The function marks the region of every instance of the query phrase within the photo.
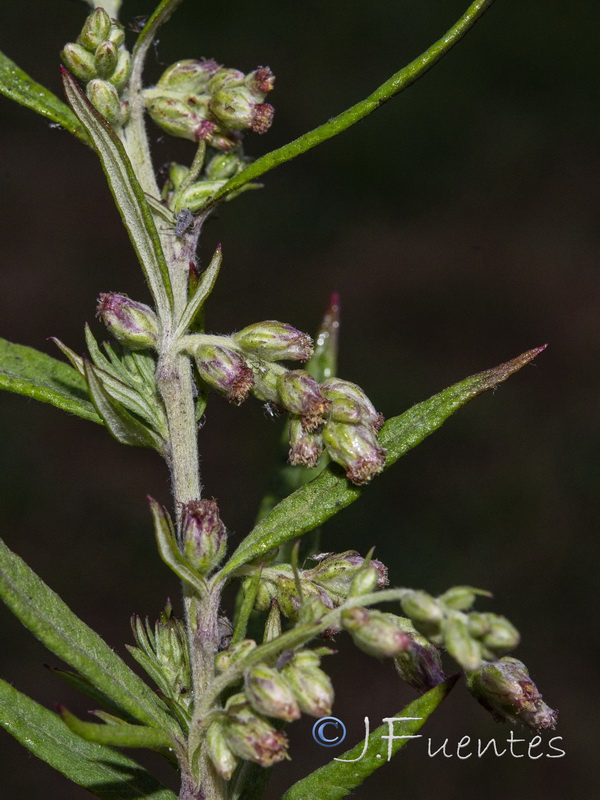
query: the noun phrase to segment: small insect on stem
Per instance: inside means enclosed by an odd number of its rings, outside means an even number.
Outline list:
[[[281,412],[277,405],[273,403],[269,402],[265,402],[263,406],[264,414],[268,417],[273,420],[279,417]]]
[[[181,238],[194,222],[194,217],[190,209],[187,208],[180,210],[176,217],[175,234],[178,238]]]

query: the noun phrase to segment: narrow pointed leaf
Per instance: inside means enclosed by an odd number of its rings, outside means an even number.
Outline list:
[[[103,420],[111,434],[121,443],[129,445],[153,448],[162,453],[164,449],[164,443],[160,437],[126,410],[119,402],[112,398],[104,387],[97,371],[90,362],[84,360],[84,370],[91,398],[98,413]]]
[[[211,292],[218,276],[222,261],[222,248],[219,244],[209,265],[202,275],[196,288],[183,313],[180,321],[177,327],[177,335],[183,335],[193,324],[205,301]]]
[[[175,573],[180,578],[202,594],[206,592],[206,582],[190,566],[179,550],[170,521],[166,513],[153,498],[148,498],[154,523],[155,534],[160,555],[162,559]]]
[[[367,749],[363,757],[364,739],[356,747],[335,758],[344,759],[347,762],[334,760],[320,768],[295,784],[282,796],[281,800],[340,800],[353,792],[374,772],[388,762],[389,756],[393,756],[415,736],[419,736],[419,731],[429,717],[438,707],[455,684],[458,676],[454,676],[418,698],[393,717],[406,719],[402,721],[391,723],[393,736],[402,737],[391,741],[391,754],[388,749],[390,742],[385,737],[390,736],[390,724],[385,723],[370,734]]]
[[[87,741],[110,746],[138,748],[160,749],[172,747],[173,741],[171,737],[162,730],[145,726],[124,723],[110,725],[98,723],[85,722],[79,719],[65,708],[61,707],[59,711],[62,720],[71,731]]]
[[[238,567],[295,537],[312,530],[360,497],[366,488],[352,485],[337,468],[329,467],[310,483],[294,492],[283,500],[259,523],[233,554],[222,570],[222,575],[228,575]],[[389,419],[384,425],[379,436],[379,441],[387,450],[386,469],[441,426],[456,411],[467,402],[483,392],[498,385],[535,358],[546,346],[529,351],[510,361],[467,378],[425,401],[414,406],[399,416]]]
[[[55,676],[59,678],[69,685],[96,701],[100,705],[133,724],[137,721],[131,715],[115,704],[112,701],[108,696],[101,692],[88,680],[79,674],[71,671],[45,665],[51,672]]]
[[[104,424],[89,400],[84,380],[72,367],[40,351],[0,339],[0,389],[27,396],[50,404],[67,412],[98,423]]]
[[[175,794],[163,786],[137,762],[121,753],[100,744],[88,742],[69,730],[57,714],[45,708],[0,679],[0,724],[32,753],[72,781],[102,800],[176,800]]]
[[[50,91],[35,81],[5,55],[0,51],[0,93],[20,104],[34,111],[67,130],[89,145],[89,139],[84,129],[75,115],[70,108]]]
[[[112,650],[105,641],[74,614],[55,592],[50,589],[28,566],[0,540],[0,596],[15,615],[48,649],[76,670],[116,704],[142,723],[175,733],[178,729],[175,722],[166,711],[158,698],[152,691]]]
[[[154,221],[143,191],[137,179],[130,161],[118,136],[106,119],[93,107],[71,74],[63,67],[62,72],[66,94],[74,112],[89,135],[93,145],[98,154],[110,188],[141,265],[161,318],[165,316],[172,298],[172,291],[168,269]]]

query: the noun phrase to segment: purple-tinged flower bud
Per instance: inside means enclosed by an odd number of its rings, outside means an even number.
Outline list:
[[[289,425],[289,440],[290,446],[288,458],[290,464],[296,466],[301,466],[309,468],[314,468],[317,464],[323,449],[323,442],[321,434],[317,432],[310,432],[305,429],[298,417],[291,417]]]
[[[81,32],[78,38],[78,42],[89,51],[94,51],[102,42],[108,38],[111,31],[111,19],[106,11],[102,8],[98,8],[87,17]]]
[[[282,674],[277,670],[270,667],[265,664],[257,664],[246,671],[244,679],[246,696],[255,711],[264,715],[290,722],[300,717],[300,709],[292,691]]]
[[[443,682],[446,678],[442,668],[440,650],[418,633],[409,619],[391,614],[385,615],[410,638],[410,647],[404,652],[394,658],[394,663],[397,673],[404,682],[423,693]]]
[[[183,507],[181,523],[181,533],[182,553],[193,567],[202,574],[209,572],[219,563],[225,554],[227,536],[225,527],[220,518],[217,503],[213,500],[194,500],[189,502]]]
[[[214,123],[207,119],[207,108],[205,104],[190,105],[182,100],[166,96],[155,95],[156,90],[149,90],[153,93],[146,93],[146,107],[154,122],[166,132],[173,136],[194,141],[205,140],[209,139],[215,127]]]
[[[85,82],[89,81],[96,77],[96,70],[94,56],[82,46],[78,44],[69,42],[65,46],[60,55],[62,62],[76,77]]]
[[[268,767],[286,758],[287,754],[287,737],[272,726],[262,717],[253,711],[242,693],[228,699],[226,706],[227,715],[223,728],[227,744],[234,754],[243,759],[252,761],[264,767]]]
[[[307,361],[313,353],[313,346],[312,339],[306,334],[286,323],[270,320],[265,322],[255,323],[232,335],[234,340],[242,350],[251,355],[270,361],[288,360]]]
[[[231,750],[228,745],[222,720],[215,720],[209,725],[206,736],[206,743],[209,757],[217,773],[226,781],[230,780],[238,763],[238,760]]]
[[[353,383],[333,376],[321,383],[320,388],[325,397],[330,400],[332,404],[330,410],[331,418],[337,422],[362,423],[376,432],[380,429],[384,421],[383,415],[377,412],[368,397],[360,387]],[[354,418],[358,412],[358,418]]]
[[[348,480],[357,485],[367,484],[372,478],[384,469],[386,450],[380,446],[372,429],[363,425],[355,425],[328,421],[323,431],[323,439],[328,452],[331,459],[345,468]]]
[[[558,713],[543,702],[542,696],[531,678],[525,665],[515,658],[505,657],[495,662],[484,665],[476,671],[467,676],[468,688],[481,705],[492,714],[496,721],[524,725],[535,731],[555,728]]]
[[[97,74],[100,78],[108,79],[113,73],[116,67],[118,58],[118,48],[111,42],[107,40],[99,45],[95,52],[94,61]]]
[[[354,642],[359,648],[368,654],[377,657],[394,657],[409,649],[411,644],[410,638],[402,631],[381,612],[375,611],[368,611],[364,608],[355,607],[343,611],[341,615],[341,623],[343,628],[350,632]]]
[[[125,295],[111,292],[100,294],[97,309],[97,315],[114,337],[123,344],[132,349],[144,349],[155,345],[158,337],[159,325],[157,316],[150,307],[142,303],[134,301]]]
[[[118,53],[117,61],[114,70],[109,78],[110,82],[114,85],[118,92],[121,92],[129,80],[131,69],[131,55],[127,50],[121,49]]]
[[[324,671],[319,668],[320,658],[316,652],[309,650],[299,651],[281,670],[296,699],[301,711],[316,717],[329,716],[331,712],[334,699],[334,691],[331,681]]]
[[[177,62],[168,67],[160,78],[157,84],[159,88],[183,94],[205,94],[212,75],[219,70],[219,65],[213,60],[184,59]]]
[[[322,587],[336,603],[341,603],[349,596],[354,579],[364,566],[366,560],[356,551],[350,550],[342,553],[328,553],[312,556],[312,560],[319,560],[319,565],[309,570],[304,570],[302,574],[303,578],[309,580]],[[383,588],[388,585],[388,574],[386,566],[377,559],[372,559],[369,567],[376,571],[376,588]]]
[[[206,344],[198,347],[194,355],[197,368],[201,379],[224,396],[229,402],[239,405],[246,399],[254,383],[253,373],[243,357],[236,351],[221,345],[210,345]]]
[[[229,648],[218,653],[215,658],[215,665],[218,671],[224,672],[232,666],[245,658],[257,645],[255,641],[251,639],[244,639],[230,646]]]
[[[263,96],[259,99],[264,99],[264,96],[274,88],[275,77],[269,67],[260,67],[246,76],[245,83],[252,93]]]
[[[117,127],[123,124],[123,108],[116,89],[111,83],[101,79],[93,79],[87,84],[86,91],[87,97],[100,114],[113,126]]]
[[[212,96],[209,102],[209,107],[211,114],[228,129],[237,130],[249,129],[256,133],[263,134],[269,129],[272,123],[274,112],[273,107],[267,103],[256,103],[254,94],[245,87],[241,86],[221,90]]]
[[[465,616],[460,612],[454,612],[443,622],[442,630],[444,645],[447,650],[465,671],[471,671],[479,668],[483,661],[482,649],[478,641],[472,638],[469,632]]]
[[[313,431],[320,427],[324,420],[324,415],[329,406],[329,401],[320,393],[318,383],[304,370],[290,370],[281,375],[278,381],[278,387],[281,404],[291,413],[300,417],[303,427],[309,431]]]

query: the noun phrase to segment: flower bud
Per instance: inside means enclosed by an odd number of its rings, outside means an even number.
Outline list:
[[[209,162],[205,168],[205,175],[210,180],[227,180],[239,172],[244,166],[244,162],[239,154],[235,153],[217,153]]]
[[[301,579],[302,598],[299,597],[296,582],[293,577],[287,577],[282,574],[278,574],[276,582],[278,604],[284,616],[294,621],[298,619],[301,608],[310,599],[317,602],[311,604],[310,615],[322,616],[324,610],[333,608],[334,604],[327,592],[309,580]]]
[[[239,405],[246,399],[254,383],[252,371],[243,357],[236,351],[221,345],[207,345],[198,346],[194,355],[197,368],[201,379],[224,396],[229,402]]]
[[[265,719],[254,712],[242,693],[229,698],[226,705],[227,715],[223,728],[228,747],[240,758],[252,761],[264,767],[268,767],[284,759],[287,754],[287,739],[285,735],[274,728]]]
[[[404,682],[423,693],[447,679],[442,668],[440,651],[423,636],[418,633],[409,619],[390,614],[385,614],[391,621],[410,638],[410,647],[405,651],[394,658],[394,665],[399,676]]]
[[[62,62],[76,77],[85,82],[87,82],[96,77],[95,59],[93,55],[81,45],[68,42],[60,54]]]
[[[119,49],[124,43],[125,39],[125,34],[123,25],[113,18],[111,21],[111,28],[107,38]]]
[[[481,648],[478,642],[471,637],[464,615],[459,612],[455,612],[445,620],[442,627],[444,645],[449,653],[461,666],[466,671],[471,671],[480,667],[483,661]]]
[[[351,550],[340,553],[326,553],[311,557],[320,562],[317,567],[303,571],[303,578],[307,579],[324,588],[330,597],[337,603],[341,603],[349,596],[354,579],[363,569],[366,560],[356,551]],[[376,571],[376,588],[383,588],[388,585],[387,567],[377,559],[372,559],[369,568]]]
[[[469,633],[473,638],[480,639],[490,630],[491,624],[488,614],[476,612],[471,612],[467,618],[467,625]]]
[[[525,665],[515,658],[505,657],[493,663],[485,664],[467,677],[468,689],[486,710],[490,711],[498,722],[508,722],[514,724],[522,724],[536,731],[555,728],[558,713],[543,702],[542,696],[531,678]]]
[[[86,88],[87,97],[101,115],[112,125],[116,127],[122,125],[123,121],[123,108],[116,89],[111,83],[101,79],[93,79],[88,84]]]
[[[332,419],[337,422],[361,423],[376,432],[380,429],[384,421],[383,415],[377,412],[368,397],[358,385],[336,377],[332,377],[324,381],[320,386],[322,394],[332,402],[330,411]]]
[[[189,208],[192,212],[199,210],[204,203],[211,197],[215,195],[220,188],[224,185],[224,181],[213,181],[203,180],[192,184],[177,198],[177,208]]]
[[[213,95],[209,103],[210,112],[227,128],[235,130],[249,129],[258,134],[265,133],[271,126],[274,113],[273,107],[267,103],[256,103],[254,95],[247,88],[240,86],[219,91]]]
[[[257,664],[249,669],[245,674],[245,695],[254,709],[261,714],[290,722],[300,717],[300,710],[293,693],[282,674],[278,671],[264,664]]]
[[[154,633],[156,660],[168,684],[175,688],[180,686],[187,691],[191,686],[191,676],[185,631],[181,622],[173,618],[169,618],[164,616],[156,622]]]
[[[236,663],[244,659],[257,645],[255,641],[251,639],[244,639],[230,646],[229,648],[218,653],[215,658],[215,666],[220,672],[224,672]]]
[[[312,468],[316,466],[323,450],[323,441],[320,433],[310,432],[305,429],[298,417],[291,417],[289,424],[289,439],[290,447],[288,457],[290,465]]]
[[[116,67],[118,58],[118,49],[113,43],[108,40],[101,43],[96,50],[94,58],[95,67],[98,77],[108,79],[113,73]]]
[[[363,425],[355,425],[328,421],[323,431],[323,439],[328,452],[332,460],[346,468],[346,476],[353,484],[360,485],[368,483],[374,476],[382,471],[385,465],[385,458],[386,450],[380,446],[375,435],[370,428]]]
[[[278,638],[282,633],[282,621],[278,603],[276,599],[271,600],[271,607],[264,627],[263,644]]]
[[[307,335],[286,323],[270,320],[265,322],[255,323],[234,334],[233,338],[240,348],[249,354],[269,361],[290,360],[307,361],[313,353],[312,339]]]
[[[118,92],[121,92],[127,83],[129,79],[131,71],[131,55],[127,50],[121,49],[118,53],[116,64],[114,70],[109,78],[110,82],[114,85]]]
[[[226,529],[220,518],[217,503],[213,500],[194,500],[187,503],[183,508],[181,526],[182,552],[191,565],[200,573],[207,573],[219,563],[225,554],[226,546]]]
[[[477,594],[485,594],[489,596],[489,593],[485,593],[480,590],[475,590],[471,587],[467,586],[457,586],[449,589],[437,598],[440,603],[451,609],[463,611],[471,608],[474,603]]]
[[[230,68],[226,68],[220,67],[211,76],[207,86],[207,90],[208,94],[213,95],[225,88],[231,88],[243,85],[246,78],[245,74],[238,70]]]
[[[290,370],[281,375],[278,381],[279,396],[282,404],[289,412],[300,417],[303,426],[309,431],[315,431],[323,422],[325,413],[330,403],[321,394],[317,383],[305,370]]]
[[[443,611],[439,603],[432,596],[425,592],[420,590],[407,592],[401,599],[401,604],[405,614],[415,622],[423,622],[431,624],[439,624],[443,619]]]
[[[279,365],[266,363],[259,365],[255,365],[253,372],[254,376],[254,386],[252,392],[260,401],[273,403],[278,406],[282,405],[279,392],[279,379],[283,372],[284,368]]]
[[[143,349],[155,346],[158,336],[159,325],[157,316],[151,308],[144,304],[132,300],[125,295],[111,292],[100,294],[97,309],[97,315],[116,339],[123,344],[132,349]]]
[[[260,67],[247,75],[245,80],[245,84],[255,95],[263,95],[260,99],[264,99],[264,95],[266,94],[274,88],[275,77],[269,67]]]
[[[375,591],[378,586],[379,575],[378,571],[374,565],[370,564],[363,567],[357,572],[352,581],[349,593],[349,597],[358,597]]]
[[[157,87],[182,94],[206,94],[208,83],[211,77],[219,68],[218,64],[212,60],[185,59],[177,62],[168,67],[157,82]]]
[[[103,8],[97,8],[94,12],[87,17],[81,32],[78,38],[78,42],[89,51],[93,51],[108,37],[111,30],[111,19],[107,13]]]
[[[154,122],[166,132],[176,137],[183,138],[193,141],[205,140],[209,139],[215,126],[206,116],[208,110],[204,104],[198,104],[193,107],[181,100],[171,97],[161,96],[146,93],[146,107]]]
[[[410,638],[402,631],[381,612],[375,611],[368,611],[364,608],[357,608],[345,609],[341,615],[342,627],[350,632],[355,644],[362,650],[368,654],[377,657],[395,657],[410,648]]]
[[[229,747],[225,733],[222,720],[215,720],[209,725],[206,736],[206,743],[209,757],[217,773],[228,782],[230,780],[237,765],[238,760]]]
[[[334,698],[334,691],[331,681],[324,671],[319,668],[320,658],[314,651],[304,650],[296,653],[292,659],[282,668],[282,672],[295,697],[302,712],[318,717],[330,715]]]
[[[519,633],[513,625],[505,618],[501,616],[493,614],[485,614],[489,624],[489,628],[482,637],[482,644],[496,655],[502,655],[518,646],[520,641],[520,637]]]

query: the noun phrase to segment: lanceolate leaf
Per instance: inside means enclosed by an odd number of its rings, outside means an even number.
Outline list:
[[[111,126],[90,103],[71,74],[62,67],[63,81],[67,97],[75,113],[88,133],[98,154],[113,196],[136,252],[161,317],[167,313],[169,303],[172,299],[172,291],[168,269],[153,218],[142,189],[136,177],[130,161],[120,140]]]
[[[89,420],[102,424],[101,420],[88,398],[85,382],[74,368],[37,350],[0,339],[0,388],[9,391],[49,403],[63,410]]]
[[[226,576],[238,567],[295,537],[312,530],[357,499],[365,489],[349,483],[337,468],[330,467],[311,482],[284,499],[259,523],[233,554],[221,573]],[[386,469],[438,428],[459,408],[479,394],[496,386],[534,359],[546,346],[531,350],[512,360],[494,368],[467,378],[425,401],[414,406],[403,414],[388,420],[380,431],[379,440],[387,450]]]
[[[282,796],[281,800],[340,800],[353,792],[370,775],[388,762],[390,756],[394,755],[415,736],[420,736],[418,732],[447,695],[455,683],[458,676],[454,676],[431,690],[414,701],[392,718],[406,720],[390,723],[385,723],[370,734],[366,751],[362,756],[366,744],[363,739],[356,747],[335,758],[345,759],[346,763],[334,760],[309,775],[295,784]],[[390,733],[395,737],[408,737],[389,740]],[[391,743],[391,754],[388,749]]]
[[[69,730],[57,714],[43,707],[5,682],[0,679],[0,724],[14,737],[36,756],[64,775],[73,782],[85,788],[93,795],[104,800],[176,800],[176,796],[163,786],[138,763],[121,753],[99,744],[86,741]]]
[[[105,724],[86,722],[79,719],[62,706],[59,711],[63,721],[69,729],[87,741],[95,742],[110,746],[157,749],[167,748],[173,746],[173,741],[169,735],[160,729],[124,723],[114,724]]]
[[[38,113],[69,131],[83,141],[89,143],[88,137],[84,129],[71,109],[49,90],[31,78],[11,60],[7,56],[0,52],[0,93],[20,104]]]
[[[142,723],[176,734],[179,728],[152,691],[111,649],[104,640],[75,615],[59,597],[15,554],[0,539],[0,595],[6,604],[27,628],[53,653],[74,668],[116,704]]]

